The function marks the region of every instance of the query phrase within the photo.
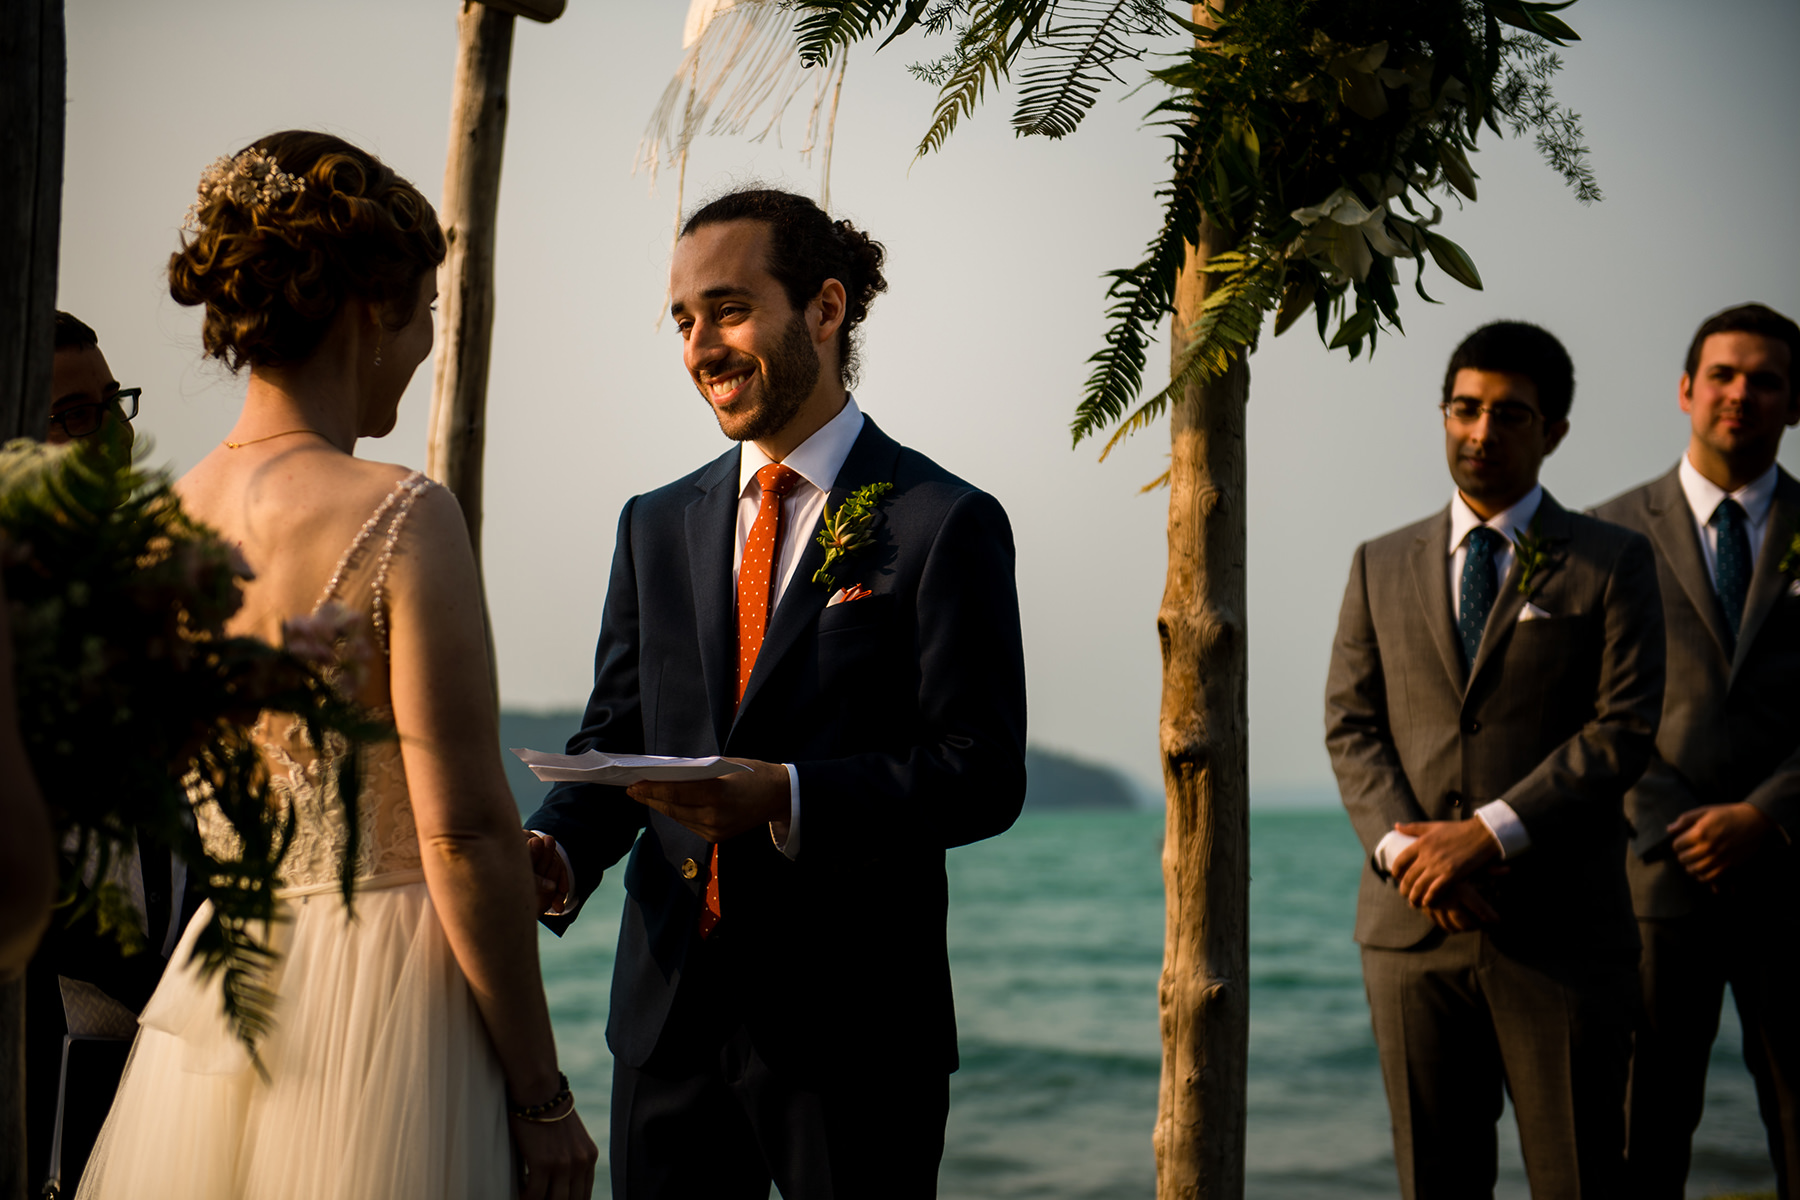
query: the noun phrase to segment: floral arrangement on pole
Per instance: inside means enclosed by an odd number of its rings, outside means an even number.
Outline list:
[[[212,911],[194,949],[205,973],[222,975],[223,1012],[251,1054],[270,1021],[268,924],[276,919],[275,890],[295,817],[271,801],[267,770],[249,731],[262,712],[292,713],[316,740],[333,731],[357,743],[392,734],[334,687],[351,681],[366,657],[347,613],[323,612],[288,626],[288,649],[224,632],[251,573],[235,550],[184,513],[166,474],[142,471],[117,449],[81,442],[53,447],[22,439],[0,448],[0,562],[14,635],[19,716],[28,755],[65,850],[59,920],[91,914],[131,954],[145,945],[141,920],[114,867],[131,853],[140,830],[184,858],[191,884]],[[197,831],[194,805],[206,805],[236,833],[241,852],[231,860],[212,857]],[[357,790],[353,769],[340,787],[352,841],[343,854],[344,896],[350,902]]]
[[[1155,420],[1190,385],[1218,378],[1254,346],[1269,313],[1279,335],[1311,309],[1322,341],[1355,357],[1387,327],[1399,332],[1400,263],[1410,262],[1422,301],[1425,260],[1465,287],[1483,286],[1473,260],[1440,232],[1445,202],[1475,201],[1477,176],[1469,162],[1482,130],[1533,136],[1540,153],[1586,204],[1599,199],[1578,115],[1555,101],[1549,81],[1562,67],[1554,48],[1580,38],[1556,13],[1573,4],[1507,0],[1212,0],[1210,24],[1187,21],[1156,0],[792,0],[800,58],[817,65],[849,43],[884,35],[883,47],[909,32],[949,37],[949,53],[912,67],[914,76],[938,89],[937,108],[917,153],[937,151],[993,85],[1020,67],[1013,125],[1017,135],[1061,138],[1073,132],[1107,86],[1126,81],[1121,68],[1150,57],[1176,59],[1144,80],[1169,94],[1148,113],[1171,142],[1171,177],[1161,189],[1162,223],[1138,265],[1108,272],[1109,328],[1071,425],[1075,443],[1118,425],[1102,454]],[[1206,220],[1231,243],[1206,261],[1214,282],[1166,387],[1141,402],[1147,350],[1163,317],[1174,314],[1177,281]]]

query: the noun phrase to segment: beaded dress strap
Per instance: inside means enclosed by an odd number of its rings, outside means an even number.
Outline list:
[[[386,594],[387,577],[400,533],[412,506],[420,494],[437,484],[419,471],[413,471],[399,482],[366,521],[342,556],[313,611],[317,613],[326,603],[337,599],[346,575],[361,563],[363,554],[377,530],[387,521],[387,533],[376,562],[376,571],[371,586],[373,601],[372,621],[377,639],[384,655],[389,653]]]

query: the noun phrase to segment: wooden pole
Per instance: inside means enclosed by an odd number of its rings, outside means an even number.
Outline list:
[[[48,430],[63,161],[66,54],[62,0],[6,0],[0,7],[0,441],[23,436],[42,439]]]
[[[494,309],[494,259],[497,212],[508,101],[508,80],[515,16],[472,0],[464,0],[459,18],[459,53],[454,77],[449,150],[440,216],[448,238],[448,254],[438,279],[444,332],[438,348],[428,439],[427,473],[449,487],[460,502],[479,564],[487,385]]]
[[[1172,409],[1168,571],[1158,625],[1164,667],[1160,738],[1167,803],[1163,865],[1166,893],[1165,960],[1159,990],[1163,1059],[1155,1142],[1159,1200],[1239,1200],[1243,1197],[1249,1001],[1248,948],[1248,770],[1245,420],[1249,382],[1247,363],[1242,357],[1222,379],[1186,390]],[[1209,257],[1228,248],[1229,241],[1210,221],[1203,223],[1200,244],[1190,246],[1178,284],[1171,339],[1172,361],[1178,361],[1213,281],[1202,270]],[[1193,20],[1210,24],[1213,15],[1204,3],[1193,5]]]
[[[66,52],[63,0],[5,0],[0,5],[0,441],[21,437],[43,438],[48,433],[65,124]],[[25,1200],[28,1193],[25,1111],[25,989],[23,976],[0,981],[0,1200]]]

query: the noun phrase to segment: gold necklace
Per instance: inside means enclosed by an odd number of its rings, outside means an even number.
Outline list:
[[[327,436],[316,430],[304,428],[285,431],[243,441],[235,441],[225,440],[222,444],[228,448],[233,450],[261,442],[295,434],[307,433],[323,437]]]

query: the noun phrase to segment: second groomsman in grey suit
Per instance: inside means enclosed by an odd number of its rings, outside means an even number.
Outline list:
[[[1327,741],[1343,800],[1367,853],[1355,926],[1391,1113],[1402,1194],[1412,1200],[1492,1196],[1503,1089],[1511,1093],[1534,1200],[1622,1195],[1623,1107],[1639,945],[1624,874],[1623,796],[1650,758],[1662,699],[1664,644],[1655,562],[1644,536],[1564,510],[1536,481],[1541,463],[1566,435],[1574,371],[1557,339],[1536,326],[1505,321],[1476,330],[1454,353],[1445,376],[1442,407],[1454,493],[1445,511],[1357,548],[1342,609],[1327,686]]]
[[[1800,873],[1791,844],[1800,834],[1800,574],[1793,545],[1800,532],[1800,483],[1775,464],[1782,433],[1800,421],[1800,327],[1775,311],[1752,303],[1718,313],[1700,327],[1689,350],[1678,394],[1691,423],[1690,443],[1676,469],[1598,508],[1595,515],[1647,534],[1656,548],[1668,637],[1668,683],[1655,757],[1625,801],[1634,839],[1626,861],[1645,951],[1641,966],[1646,1012],[1634,1051],[1629,1110],[1628,1170],[1633,1197],[1682,1197],[1693,1132],[1701,1120],[1706,1072],[1726,984],[1730,982],[1743,1027],[1743,1054],[1755,1083],[1783,1200],[1800,1184]]]

